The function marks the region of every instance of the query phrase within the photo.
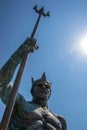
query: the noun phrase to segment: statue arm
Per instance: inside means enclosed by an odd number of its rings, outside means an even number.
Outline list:
[[[0,73],[0,97],[2,93],[3,94],[4,89],[8,86],[7,85],[11,80],[17,67],[19,63],[21,63],[22,60],[25,53],[26,52],[31,53],[29,52],[33,52],[36,48],[37,50],[37,47],[36,40],[35,40],[28,38],[27,38],[23,44],[18,48],[8,60],[5,65],[1,68]]]
[[[0,73],[0,87],[1,87],[4,86],[2,87],[6,86],[7,86],[7,85],[11,80],[13,76],[16,69],[16,68],[21,61],[22,58],[20,56],[18,50],[16,51],[15,52],[8,60],[5,65],[1,68]]]
[[[4,90],[3,93],[3,95],[1,97],[1,101],[5,104],[7,104],[10,94],[12,90],[13,84],[11,81]],[[16,105],[19,106],[25,103],[26,102],[23,96],[19,93],[17,93],[16,101]]]

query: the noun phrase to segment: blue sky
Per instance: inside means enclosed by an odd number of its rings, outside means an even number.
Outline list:
[[[32,76],[36,79],[41,77],[42,74],[45,70],[47,77],[47,79],[52,82],[52,93],[51,97],[49,101],[49,108],[57,114],[63,115],[67,122],[68,130],[82,130],[87,129],[86,117],[87,109],[87,100],[86,102],[87,96],[87,0],[11,0],[5,1],[7,0],[1,0],[0,3],[0,67],[4,66],[3,65],[11,55],[17,48],[26,38],[30,36],[36,20],[38,16],[33,10],[32,8],[36,3],[38,6],[38,8],[45,7],[45,12],[50,11],[50,17],[42,18],[39,25],[37,32],[35,36],[39,45],[39,49],[29,56],[26,65],[20,86],[19,91],[27,100],[31,100],[31,96],[29,91],[31,87],[31,78]],[[5,106],[0,102],[0,120],[3,114]]]

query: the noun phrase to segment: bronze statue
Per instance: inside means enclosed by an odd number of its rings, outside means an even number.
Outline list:
[[[26,101],[24,97],[19,93],[17,93],[16,101],[15,104],[10,121],[9,125],[7,130],[67,130],[66,126],[66,122],[64,118],[64,117],[55,114],[51,111],[49,110],[47,102],[50,97],[51,93],[51,84],[46,78],[46,77],[45,73],[43,73],[40,79],[34,81],[33,77],[32,80],[32,88],[31,86],[32,101]],[[11,80],[18,65],[21,62],[26,51],[29,53],[33,52],[36,49],[37,45],[36,41],[35,39],[27,38],[23,44],[19,47],[9,59],[3,67],[1,68],[0,73],[0,97],[3,103],[6,104],[7,104],[9,96],[11,92],[12,88],[13,84],[12,86]]]

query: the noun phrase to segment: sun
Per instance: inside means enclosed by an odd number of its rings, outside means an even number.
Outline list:
[[[77,36],[76,36],[74,44],[72,44],[70,52],[72,55],[72,53],[75,54],[79,54],[77,55],[87,57],[87,31],[86,33],[80,34]]]
[[[85,35],[81,37],[79,43],[79,48],[81,52],[82,53],[86,55],[87,55],[87,35]]]

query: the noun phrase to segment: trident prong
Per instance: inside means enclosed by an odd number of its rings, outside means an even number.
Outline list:
[[[37,13],[38,13],[44,16],[44,17],[48,16],[49,17],[50,16],[50,12],[49,11],[46,13],[44,13],[44,7],[42,7],[42,8],[38,10],[37,7],[37,6],[36,4],[33,8],[36,12]]]

